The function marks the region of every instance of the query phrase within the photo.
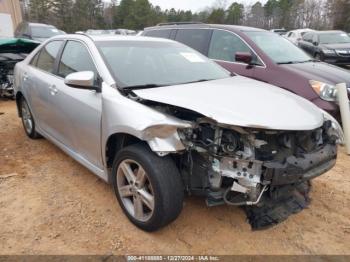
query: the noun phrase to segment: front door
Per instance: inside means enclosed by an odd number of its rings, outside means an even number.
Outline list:
[[[235,56],[237,52],[247,52],[252,54],[254,63],[257,58],[253,51],[249,47],[240,37],[233,33],[223,30],[216,30],[216,28],[213,32],[209,48],[208,55],[209,58],[212,59],[229,71],[244,76],[249,77],[253,77],[253,72],[252,68],[246,64],[236,61]]]
[[[87,48],[82,42],[74,41],[68,41],[65,46],[58,67],[57,76],[61,79],[50,94],[50,100],[55,112],[55,117],[60,123],[58,130],[61,136],[65,137],[67,141],[67,146],[72,149],[78,154],[95,166],[102,169],[101,144],[100,138],[101,132],[102,99],[101,94],[95,91],[79,89],[70,87],[64,84],[64,78],[71,73],[85,71],[91,71],[95,73],[95,80],[99,76],[92,58]]]

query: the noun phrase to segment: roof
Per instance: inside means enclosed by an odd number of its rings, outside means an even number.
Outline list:
[[[29,22],[31,23],[27,23],[31,26],[35,26],[48,27],[53,27],[55,26],[41,23],[35,23]]]
[[[96,41],[133,41],[152,42],[175,42],[173,41],[168,39],[160,38],[148,37],[138,36],[118,35],[109,34],[103,35],[98,35],[78,34],[68,34],[64,35],[61,35],[53,37],[56,39],[69,39],[73,38],[78,39],[84,39],[88,38],[95,42]]]
[[[145,28],[145,32],[146,30],[165,29],[169,29],[188,28],[214,28],[225,29],[231,31],[267,31],[262,29],[258,28],[243,26],[234,25],[220,24],[212,24],[194,23],[190,23],[188,24],[168,25],[163,25]]]
[[[326,31],[316,31],[317,34],[322,34],[337,33],[345,33],[345,32],[338,30],[330,30]]]

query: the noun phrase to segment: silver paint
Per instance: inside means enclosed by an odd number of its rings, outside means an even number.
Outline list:
[[[191,128],[192,124],[159,111],[122,95],[115,87],[115,82],[98,51],[93,40],[103,39],[101,36],[89,37],[82,35],[65,35],[52,38],[43,43],[24,60],[16,65],[15,72],[15,91],[22,94],[25,98],[36,122],[37,131],[58,146],[65,152],[107,182],[110,170],[106,166],[106,147],[108,139],[114,134],[127,134],[147,142],[152,150],[159,155],[185,150],[177,132],[177,128]],[[233,128],[250,127],[287,130],[309,130],[322,126],[323,116],[320,110],[307,101],[283,90],[260,82],[238,76],[229,79],[145,90],[134,91],[142,98],[178,106],[196,111],[219,123],[233,126]],[[81,42],[88,50],[103,81],[101,94],[95,91],[72,88],[66,85],[63,78],[43,71],[28,64],[34,56],[44,45],[53,40],[72,40]],[[103,38],[104,41],[171,41],[169,40],[139,37],[108,36]]]

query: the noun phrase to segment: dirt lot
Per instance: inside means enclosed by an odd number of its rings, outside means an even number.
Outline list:
[[[315,180],[311,195],[313,200],[309,208],[276,227],[266,231],[252,232],[246,222],[244,213],[238,208],[225,206],[207,209],[202,199],[187,198],[181,215],[174,223],[160,231],[152,234],[142,232],[129,223],[119,207],[110,186],[100,180],[45,139],[34,141],[28,139],[25,135],[20,122],[16,115],[15,105],[13,101],[0,101],[0,127],[0,254],[152,254],[301,254],[350,254],[350,159],[341,150],[337,166],[331,171]]]

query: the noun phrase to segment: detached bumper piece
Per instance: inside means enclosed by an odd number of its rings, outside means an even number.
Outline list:
[[[336,162],[337,150],[336,145],[327,145],[320,150],[310,153],[304,154],[299,157],[291,156],[287,158],[284,164],[279,163],[275,162],[268,162],[263,165],[267,168],[264,176],[264,181],[271,181],[271,186],[292,184],[299,183],[310,180],[328,171],[334,166]]]
[[[294,187],[285,186],[278,189],[284,192],[278,193],[277,192],[276,197],[270,197],[266,194],[258,206],[245,206],[244,209],[246,213],[249,222],[253,230],[261,230],[269,228],[274,226],[282,222],[287,219],[291,215],[296,214],[300,212],[309,205],[310,201],[308,194],[312,185],[308,181],[300,184]]]
[[[305,154],[299,157],[292,156],[287,158],[284,164],[271,162],[263,164],[267,168],[264,177],[264,181],[270,181],[270,192],[265,194],[260,203],[256,206],[245,206],[244,208],[249,222],[253,230],[262,230],[273,226],[287,219],[289,216],[300,212],[309,205],[310,201],[308,196],[311,186],[310,180],[320,175],[329,170],[334,166],[336,161],[337,149],[335,145],[327,145],[319,150],[311,153]]]

